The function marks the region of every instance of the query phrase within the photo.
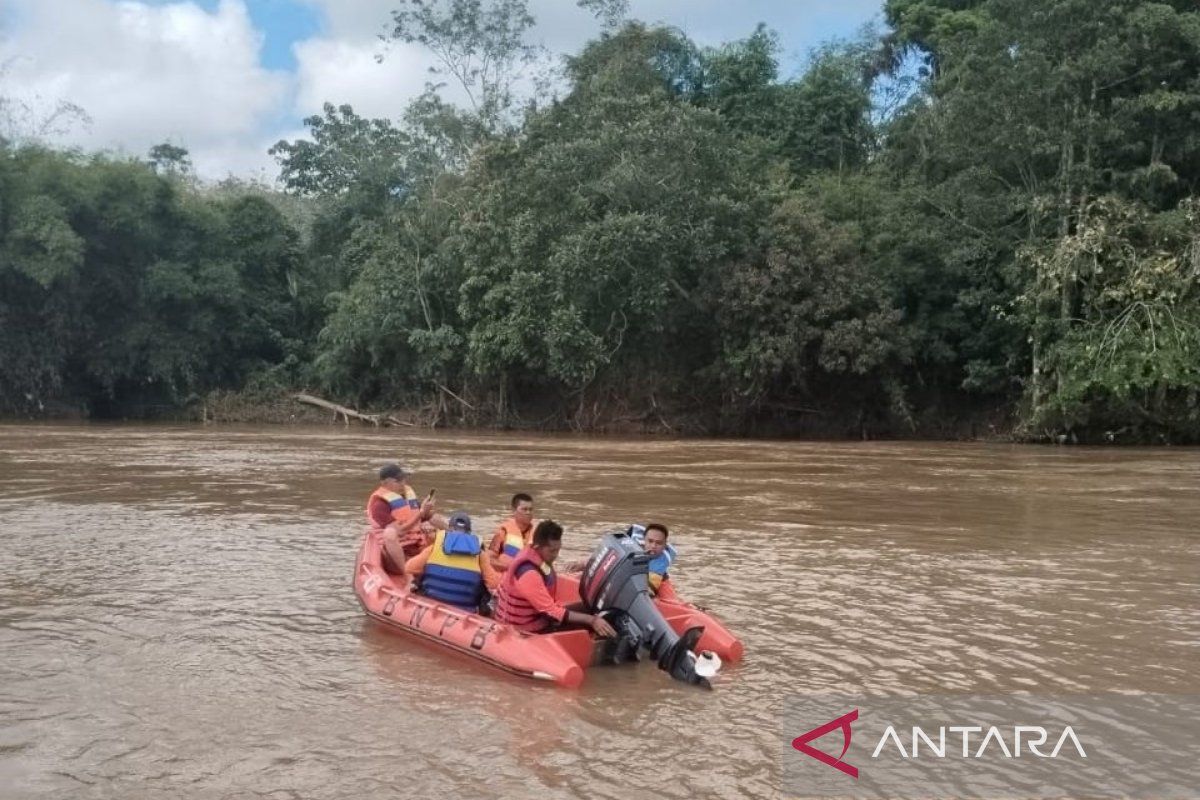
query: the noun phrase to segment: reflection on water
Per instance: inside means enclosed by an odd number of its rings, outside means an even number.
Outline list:
[[[1007,692],[1200,691],[1194,665],[1200,653],[1200,451],[1052,449],[978,445],[684,441],[321,429],[0,425],[0,780],[5,797],[358,797],[403,792],[415,797],[750,798],[779,796],[779,710],[787,694],[827,690]],[[392,458],[415,467],[419,492],[436,486],[441,509],[469,509],[482,526],[498,522],[513,491],[531,490],[541,513],[567,525],[566,558],[584,554],[595,534],[634,519],[666,521],[682,554],[675,580],[685,596],[713,609],[746,643],[747,655],[709,694],[671,682],[650,664],[593,672],[578,692],[531,683],[388,632],[362,617],[348,585],[373,468]]]

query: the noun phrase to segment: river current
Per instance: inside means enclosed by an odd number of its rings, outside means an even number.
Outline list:
[[[681,798],[760,798],[781,796],[779,752],[799,731],[787,731],[779,713],[789,697],[818,692],[1200,693],[1200,450],[1098,449],[964,444],[620,439],[326,427],[91,425],[4,425],[0,429],[0,796],[7,798]],[[681,555],[672,574],[682,597],[707,607],[745,641],[746,660],[723,671],[711,693],[674,683],[650,663],[592,671],[578,691],[527,682],[383,629],[363,616],[349,586],[365,505],[378,465],[391,459],[409,465],[419,493],[436,486],[439,511],[466,509],[485,533],[495,528],[516,490],[534,494],[537,514],[565,525],[564,558],[584,556],[599,533],[635,521],[665,522]]]

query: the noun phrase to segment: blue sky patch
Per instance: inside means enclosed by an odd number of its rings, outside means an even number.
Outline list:
[[[324,22],[322,14],[313,4],[299,0],[244,0],[244,4],[254,27],[263,35],[263,44],[259,62],[265,67],[272,70],[295,71],[297,63],[292,51],[293,43],[311,38],[322,32]],[[143,0],[149,6],[163,6],[188,2],[210,13],[216,13],[220,5],[220,0]]]
[[[264,42],[260,61],[267,69],[294,71],[297,65],[292,50],[293,43],[314,37],[322,31],[323,19],[319,11],[310,4],[293,0],[255,0],[247,3],[247,9],[255,27],[264,34]]]

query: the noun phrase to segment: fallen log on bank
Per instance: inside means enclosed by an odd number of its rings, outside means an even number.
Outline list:
[[[333,412],[335,422],[341,416],[345,424],[349,424],[351,418],[377,426],[385,425],[391,425],[415,427],[412,423],[407,423],[391,415],[369,414],[362,413],[356,410],[307,394],[301,393],[294,396],[298,402],[322,408]]]

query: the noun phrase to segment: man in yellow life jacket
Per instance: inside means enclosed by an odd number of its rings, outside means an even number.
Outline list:
[[[499,588],[500,578],[492,568],[487,554],[483,549],[481,540],[471,532],[471,519],[465,512],[457,511],[449,516],[447,530],[437,531],[431,544],[405,563],[405,573],[414,578],[418,592],[439,601],[476,614],[484,597],[484,590],[494,592]]]
[[[400,574],[406,559],[416,554],[428,543],[426,534],[421,527],[421,523],[433,516],[434,502],[431,496],[421,503],[409,482],[410,472],[397,464],[389,463],[379,469],[379,485],[368,498],[366,509],[368,522],[372,527],[384,529],[383,546],[383,565],[386,571],[392,574]]]
[[[513,558],[530,543],[533,530],[534,501],[528,493],[517,493],[512,497],[511,504],[512,513],[510,517],[502,522],[489,543],[488,550],[492,566],[498,572],[502,573],[507,569]]]

